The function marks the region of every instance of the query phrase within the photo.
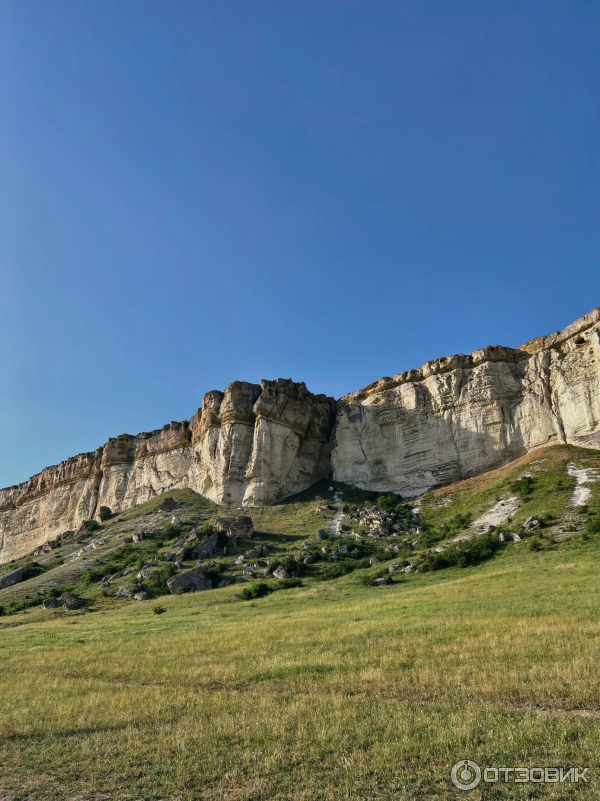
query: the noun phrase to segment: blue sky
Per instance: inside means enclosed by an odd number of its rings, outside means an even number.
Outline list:
[[[0,5],[0,181],[0,350],[0,487],[19,482],[43,467],[102,444],[111,435],[149,430],[194,414],[205,392],[237,380],[290,377],[335,397],[430,359],[491,344],[513,345],[562,327],[600,303],[598,173],[600,6],[586,0],[485,3],[466,0],[245,2],[5,0]]]

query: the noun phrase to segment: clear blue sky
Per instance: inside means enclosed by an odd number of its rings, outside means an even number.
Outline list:
[[[497,343],[515,346],[532,337],[556,330],[600,303],[599,154],[600,5],[590,0],[488,3],[480,0],[236,2],[123,0],[4,0],[0,5],[0,177],[2,182],[0,224],[0,486],[16,483],[49,464],[102,444],[110,436],[152,429],[193,415],[205,392],[237,380],[290,377],[335,397],[436,357]]]

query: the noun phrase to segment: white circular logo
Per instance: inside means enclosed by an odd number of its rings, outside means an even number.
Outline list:
[[[470,760],[461,760],[452,767],[451,775],[451,779],[454,785],[459,789],[467,791],[476,788],[481,780],[481,770],[477,764]]]

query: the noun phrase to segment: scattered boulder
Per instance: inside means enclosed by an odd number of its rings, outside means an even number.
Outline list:
[[[303,563],[306,565],[308,565],[312,564],[314,560],[312,556],[310,554],[303,559]]]
[[[142,568],[137,574],[137,578],[142,580],[149,579],[152,575],[154,571],[152,569],[148,568]]]
[[[182,521],[180,517],[176,515],[173,515],[171,519],[171,525],[175,527],[179,527],[182,525]]]
[[[233,520],[230,525],[228,531],[229,535],[234,536],[238,539],[251,540],[254,534],[254,527],[252,518],[249,516],[240,516]]]
[[[195,551],[196,559],[202,559],[207,558],[214,555],[216,553],[218,544],[218,532],[216,531],[196,547]]]
[[[524,522],[523,526],[524,530],[529,531],[533,531],[541,529],[541,522],[538,518],[530,517]]]
[[[148,594],[146,592],[142,591],[137,593],[133,596],[136,601],[144,601],[148,598]]]
[[[27,573],[28,566],[24,565],[6,573],[0,577],[0,589],[11,586],[25,580]]]
[[[162,500],[160,504],[157,506],[157,510],[165,512],[171,511],[177,507],[177,502],[170,495]]]
[[[42,603],[42,608],[46,610],[53,609],[57,608],[59,604],[56,598],[47,598],[49,599],[45,599]]]
[[[243,553],[236,558],[235,563],[236,565],[240,565],[244,563],[245,559],[245,555]]]
[[[197,567],[173,577],[166,582],[171,593],[182,592],[192,592],[212,589],[212,585],[206,574],[204,567]]]
[[[121,585],[116,593],[116,597],[130,598],[133,593],[132,587],[129,585]]]
[[[70,593],[66,592],[60,596],[60,600],[64,609],[71,610],[77,609],[80,605],[79,599],[74,595]]]
[[[252,570],[250,566],[248,565],[244,565],[243,570],[243,574],[244,576],[248,576],[252,575]]]
[[[378,586],[385,586],[388,582],[386,578],[385,577],[382,577],[375,579],[375,585]]]
[[[175,555],[175,561],[180,562],[185,561],[190,558],[192,551],[188,548],[184,547],[177,551]]]
[[[289,579],[291,576],[284,568],[280,567],[273,571],[273,576],[278,579]]]
[[[379,561],[375,556],[371,557],[369,564],[371,565],[371,566],[379,564]]]
[[[139,542],[143,540],[143,536],[142,532],[138,532],[133,534],[132,537],[133,542]]]
[[[319,529],[321,530],[318,530],[316,535],[318,539],[324,540],[325,539],[329,539],[330,537],[330,532],[329,532],[324,529]]]

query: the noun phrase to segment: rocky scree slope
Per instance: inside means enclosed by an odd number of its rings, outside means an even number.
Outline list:
[[[285,379],[259,383],[235,382],[223,391],[207,392],[200,410],[187,422],[170,424],[155,432],[116,437],[93,453],[82,454],[45,470],[18,486],[0,490],[0,563],[15,559],[95,516],[102,504],[118,512],[180,487],[191,489],[216,503],[237,506],[264,506],[295,493],[326,477],[364,489],[416,497],[433,487],[467,478],[507,463],[542,445],[566,443],[589,448],[600,448],[600,311],[599,307],[558,333],[529,342],[517,349],[496,346],[430,362],[418,369],[380,380],[335,402],[333,398],[310,393],[304,384]]]

